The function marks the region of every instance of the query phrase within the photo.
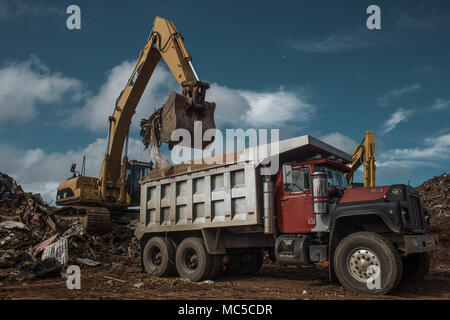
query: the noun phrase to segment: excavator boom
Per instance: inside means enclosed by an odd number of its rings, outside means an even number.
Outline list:
[[[352,163],[347,165],[351,170],[345,174],[348,184],[350,185],[354,174],[358,168],[363,164],[364,171],[364,187],[375,187],[375,144],[374,135],[372,131],[366,131],[364,139],[361,142],[355,149],[352,155]]]
[[[60,184],[56,203],[63,205],[74,205],[83,204],[96,206],[121,207],[135,206],[139,204],[132,201],[131,196],[125,189],[126,185],[131,183],[127,180],[127,169],[130,165],[126,152],[129,128],[138,103],[161,57],[166,63],[182,90],[182,94],[173,93],[166,104],[156,112],[148,126],[157,138],[153,143],[170,142],[170,147],[177,143],[170,141],[172,131],[181,128],[193,133],[194,121],[202,121],[203,132],[215,127],[213,116],[216,104],[206,102],[204,97],[210,84],[200,81],[192,63],[192,58],[189,53],[182,37],[172,22],[160,17],[155,17],[152,31],[139,57],[132,73],[125,87],[120,94],[116,102],[113,113],[109,118],[109,127],[106,151],[99,178],[91,178],[82,176],[74,177]],[[125,144],[125,155],[121,158]],[[190,141],[181,141],[186,144]]]

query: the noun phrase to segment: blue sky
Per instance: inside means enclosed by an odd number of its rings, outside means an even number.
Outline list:
[[[446,1],[219,1],[129,1],[125,3],[108,1],[50,1],[0,0],[0,169],[14,176],[26,189],[42,193],[51,199],[58,183],[67,177],[71,161],[81,163],[82,155],[87,154],[87,174],[97,175],[105,147],[106,119],[113,110],[114,102],[124,85],[151,30],[154,17],[158,15],[172,20],[184,37],[200,77],[212,84],[207,99],[216,102],[216,124],[222,129],[235,127],[280,128],[281,139],[308,133],[350,152],[362,138],[365,130],[374,130],[376,138],[377,185],[400,183],[411,178],[411,185],[417,185],[431,177],[449,171],[450,145],[450,4]],[[138,123],[164,102],[170,92],[179,89],[162,61],[145,92],[134,119],[130,151],[132,157],[148,161],[148,152],[143,150],[139,142]],[[81,7],[81,30],[67,30],[66,25],[66,9],[71,3]],[[381,7],[381,30],[367,30],[366,25],[366,9],[371,3]]]

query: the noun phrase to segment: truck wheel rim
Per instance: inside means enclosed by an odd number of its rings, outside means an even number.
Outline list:
[[[366,282],[380,268],[380,263],[378,257],[371,251],[367,249],[357,249],[350,253],[347,260],[348,262],[347,264],[348,270],[352,277],[361,282]]]
[[[153,247],[150,252],[150,260],[152,264],[156,267],[160,266],[161,264],[162,257],[161,250],[157,247]]]
[[[183,259],[185,264],[187,268],[191,270],[195,270],[197,268],[198,264],[198,256],[197,252],[193,249],[188,249],[187,251],[186,249]]]

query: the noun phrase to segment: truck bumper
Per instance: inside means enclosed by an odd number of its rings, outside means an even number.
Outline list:
[[[405,248],[406,254],[420,253],[424,252],[435,251],[440,249],[437,235],[432,234],[428,235],[408,235],[404,236]]]

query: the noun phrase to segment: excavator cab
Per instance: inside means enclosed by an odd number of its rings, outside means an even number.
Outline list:
[[[153,169],[153,162],[148,163],[135,160],[132,160],[127,163],[126,178],[126,190],[130,197],[130,206],[140,206],[140,191],[141,187],[139,181],[144,177],[148,175],[149,171]]]

